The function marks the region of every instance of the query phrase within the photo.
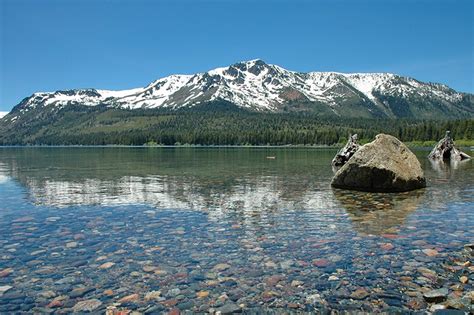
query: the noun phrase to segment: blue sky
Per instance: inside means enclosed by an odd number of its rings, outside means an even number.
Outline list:
[[[403,0],[365,1],[306,1],[302,0],[250,1],[223,0],[219,1],[190,1],[50,0],[0,0],[0,110],[9,110],[23,98],[37,91],[92,87],[104,89],[123,89],[143,86],[160,77],[176,73],[195,73],[245,60],[258,58],[296,71],[385,72],[391,72],[414,77],[422,81],[441,82],[461,91],[474,92],[474,50],[473,46],[474,30],[473,18],[474,1]]]

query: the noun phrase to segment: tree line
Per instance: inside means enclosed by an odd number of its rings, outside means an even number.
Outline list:
[[[141,145],[148,144],[175,145],[185,144],[194,145],[333,145],[346,142],[349,134],[357,133],[362,142],[370,141],[379,133],[387,133],[395,136],[404,141],[429,141],[438,140],[444,136],[446,130],[450,130],[455,140],[474,140],[474,119],[436,121],[401,119],[372,119],[325,117],[312,113],[262,113],[228,109],[187,110],[180,111],[150,110],[129,110],[105,108],[89,110],[71,109],[51,116],[47,125],[35,125],[33,119],[28,126],[29,130],[17,131],[8,136],[0,137],[1,144],[61,145]]]

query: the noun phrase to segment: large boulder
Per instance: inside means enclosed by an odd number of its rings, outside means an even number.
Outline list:
[[[339,169],[335,175],[331,183],[333,187],[346,189],[377,192],[401,192],[426,187],[426,181],[420,163],[414,154],[399,140],[392,136],[384,134],[379,134],[374,141],[359,148],[346,164]]]

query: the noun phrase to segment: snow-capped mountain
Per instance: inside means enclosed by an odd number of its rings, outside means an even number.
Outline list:
[[[193,106],[214,101],[226,101],[242,108],[257,111],[287,111],[292,109],[317,111],[323,108],[338,116],[345,116],[346,111],[361,111],[363,117],[411,117],[430,118],[425,113],[445,113],[451,116],[461,117],[467,115],[474,116],[473,95],[457,92],[445,85],[433,83],[424,83],[411,78],[388,73],[357,73],[351,74],[332,72],[313,72],[305,73],[290,71],[276,65],[266,64],[263,60],[256,59],[209,71],[192,75],[173,75],[154,81],[146,87],[119,91],[84,89],[50,92],[38,92],[27,98],[17,105],[9,116],[11,121],[17,119],[18,113],[23,113],[35,108],[52,106],[58,109],[69,105],[104,106],[129,109],[148,108],[163,108],[176,109]]]

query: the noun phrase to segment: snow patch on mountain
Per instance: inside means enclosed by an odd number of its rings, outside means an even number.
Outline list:
[[[7,115],[9,112],[1,111],[0,112],[0,119]]]
[[[371,100],[375,102],[376,98],[372,93],[375,90],[384,90],[384,84],[395,76],[393,74],[385,73],[381,73],[365,74],[358,73],[354,74],[342,74],[346,79],[349,83]]]
[[[154,108],[162,106],[169,100],[171,96],[186,84],[192,76],[190,75],[172,75],[153,82],[140,91],[136,91],[136,93],[130,93],[121,97],[118,97],[115,101],[123,107],[132,109],[139,108]]]

